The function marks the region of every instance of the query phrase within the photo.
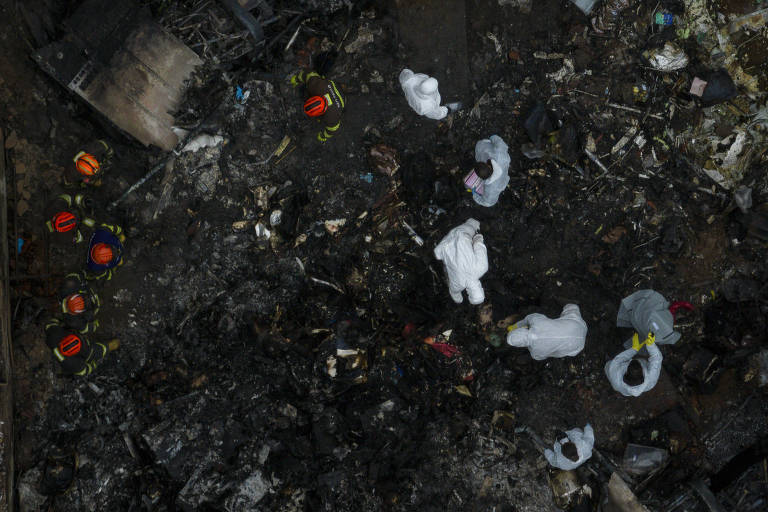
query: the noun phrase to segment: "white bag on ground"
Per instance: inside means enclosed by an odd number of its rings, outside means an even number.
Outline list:
[[[580,315],[579,307],[574,304],[568,304],[563,309],[559,318],[551,319],[544,315],[537,313],[528,315],[521,321],[516,324],[516,328],[507,334],[507,343],[512,346],[519,347],[527,347],[533,359],[540,360],[552,357],[558,358],[577,355],[583,350],[588,327]]]
[[[409,105],[418,114],[432,119],[439,120],[445,117],[448,113],[448,108],[444,106],[440,106],[441,101],[441,97],[438,91],[438,81],[434,78],[422,73],[415,73],[409,69],[405,68],[401,72],[399,76],[399,80]]]
[[[642,368],[644,379],[642,384],[634,386],[630,386],[624,381],[624,377],[627,372],[628,367],[633,358],[637,355],[638,351],[631,348],[620,353],[605,365],[605,372],[614,390],[625,396],[631,396],[636,397],[645,392],[653,388],[657,383],[661,370],[663,357],[658,347],[654,344],[646,345],[650,357],[647,360],[643,358],[636,359]]]
[[[572,470],[578,467],[591,457],[594,444],[594,431],[588,423],[583,430],[578,428],[564,432],[567,437],[557,441],[554,445],[554,451],[550,450],[545,450],[545,457],[549,463],[553,466],[563,470]],[[570,441],[576,447],[578,458],[575,462],[562,454],[562,446]]]
[[[451,230],[441,241],[434,250],[435,257],[444,262],[449,282],[449,291],[452,298],[457,304],[463,301],[462,291],[466,290],[470,304],[477,305],[484,301],[484,292],[479,279],[488,271],[487,251],[482,235],[477,233],[480,225],[478,221],[470,218],[463,224]]]
[[[490,159],[493,172],[489,179],[483,180],[483,193],[479,194],[473,190],[473,198],[477,204],[487,207],[495,205],[502,191],[505,190],[510,180],[508,172],[510,163],[510,158],[507,145],[498,135],[494,135],[489,138],[478,141],[475,147],[475,158],[477,162],[486,162]]]

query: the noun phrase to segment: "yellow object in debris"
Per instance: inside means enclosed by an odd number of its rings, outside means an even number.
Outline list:
[[[276,149],[273,154],[273,156],[280,156],[286,148],[290,142],[291,140],[290,136],[286,135],[282,140],[278,147]]]
[[[518,324],[516,323],[507,327],[507,332],[510,332],[518,328]]]
[[[469,389],[464,385],[458,385],[460,386],[455,386],[455,390],[460,394],[468,397],[472,397],[472,395]]]

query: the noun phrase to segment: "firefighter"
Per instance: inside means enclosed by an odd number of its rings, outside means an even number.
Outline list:
[[[97,186],[101,184],[101,178],[104,171],[108,168],[114,154],[113,149],[103,140],[97,140],[85,145],[83,149],[76,154],[73,159],[77,173],[77,180],[85,184]]]
[[[324,129],[317,133],[317,138],[320,142],[324,142],[335,135],[339,128],[342,114],[345,107],[345,102],[335,83],[316,72],[301,71],[291,78],[291,85],[296,86],[301,84],[305,86],[305,95],[306,99],[303,106],[304,113],[309,117],[318,118],[324,123]]]
[[[67,375],[86,376],[91,374],[109,352],[116,350],[119,346],[119,340],[114,339],[105,344],[90,341],[83,335],[62,327],[56,319],[46,324],[46,343],[53,352],[54,356],[61,365],[63,372]]]
[[[58,296],[65,326],[82,334],[93,333],[100,326],[96,316],[101,305],[99,297],[88,284],[85,273],[69,273],[60,287]]]
[[[104,278],[111,280],[114,268],[123,264],[123,247],[122,242],[126,239],[120,226],[115,225],[101,224],[95,230],[90,240],[87,256],[86,269],[86,278],[89,280],[98,280]]]
[[[87,213],[91,208],[91,200],[82,194],[73,194],[63,193],[56,196],[54,200],[50,202],[45,211],[46,227],[49,232],[60,238],[67,239],[71,238],[72,242],[81,243],[85,238],[82,232],[82,227],[93,228],[97,223]]]

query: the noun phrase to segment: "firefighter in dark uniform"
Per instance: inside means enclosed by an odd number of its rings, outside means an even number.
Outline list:
[[[86,278],[89,280],[97,280],[104,278],[111,280],[114,268],[123,264],[123,247],[122,242],[126,239],[120,226],[115,225],[101,224],[94,232],[90,239],[86,264]]]
[[[67,275],[59,290],[58,296],[65,326],[81,334],[94,333],[99,325],[96,316],[101,305],[99,297],[88,284],[84,273],[73,273]]]
[[[325,128],[317,133],[317,138],[320,142],[324,142],[335,135],[339,128],[342,114],[345,107],[345,101],[334,82],[325,78],[316,72],[301,71],[291,78],[291,85],[296,86],[303,84],[305,88],[304,112],[307,116],[321,118]]]
[[[114,339],[105,344],[89,341],[85,336],[62,327],[58,321],[52,321],[45,326],[46,336],[46,343],[60,364],[65,375],[85,376],[90,375],[104,358],[107,353],[116,350],[119,346],[119,340]]]
[[[46,227],[49,232],[61,238],[71,239],[74,243],[81,243],[85,238],[82,232],[83,227],[92,229],[96,224],[95,220],[88,216],[87,212],[91,209],[90,204],[90,200],[82,194],[70,195],[72,194],[63,193],[56,196],[46,207],[45,213]]]
[[[73,159],[77,173],[73,175],[74,181],[78,181],[84,184],[99,186],[104,172],[110,165],[114,152],[112,148],[103,140],[95,140],[85,145],[82,150],[77,153]]]

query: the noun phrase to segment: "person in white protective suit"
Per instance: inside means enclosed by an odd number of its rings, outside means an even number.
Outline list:
[[[401,72],[399,76],[399,80],[409,105],[417,114],[433,119],[438,120],[442,119],[448,114],[449,110],[446,106],[440,106],[441,101],[441,97],[438,91],[438,81],[434,78],[422,73],[415,73],[409,69],[405,68]]]
[[[583,430],[576,428],[565,432],[567,437],[557,441],[554,445],[554,451],[547,449],[544,454],[548,462],[553,466],[563,470],[572,470],[578,467],[591,457],[594,444],[594,431],[588,423]],[[578,458],[575,462],[562,454],[562,446],[570,441],[576,447]]]
[[[441,241],[434,250],[435,257],[444,262],[448,278],[449,290],[452,299],[457,303],[461,303],[463,299],[462,292],[466,289],[470,304],[475,305],[481,304],[484,300],[484,292],[479,279],[488,271],[487,250],[481,234],[477,233],[480,225],[478,221],[470,218],[463,224],[451,230]]]
[[[630,348],[620,353],[605,365],[605,372],[614,390],[625,396],[631,396],[636,397],[653,388],[657,383],[661,370],[663,358],[661,352],[655,343],[646,344],[649,356],[648,360],[644,359],[637,359],[642,369],[644,380],[640,385],[630,386],[623,380],[629,365],[639,351],[634,348]]]
[[[537,313],[528,315],[521,321],[515,324],[507,336],[507,343],[513,347],[527,347],[533,359],[542,360],[551,357],[557,358],[577,355],[583,350],[588,327],[580,315],[579,307],[574,304],[568,304],[563,309],[559,318],[551,319],[544,315]]]
[[[475,172],[482,180],[482,192],[478,192],[478,188],[473,188],[473,200],[481,206],[490,207],[496,204],[500,195],[506,188],[510,180],[508,172],[510,163],[510,158],[507,145],[498,135],[494,135],[489,138],[478,141],[475,147],[475,159],[478,163],[475,168]]]

